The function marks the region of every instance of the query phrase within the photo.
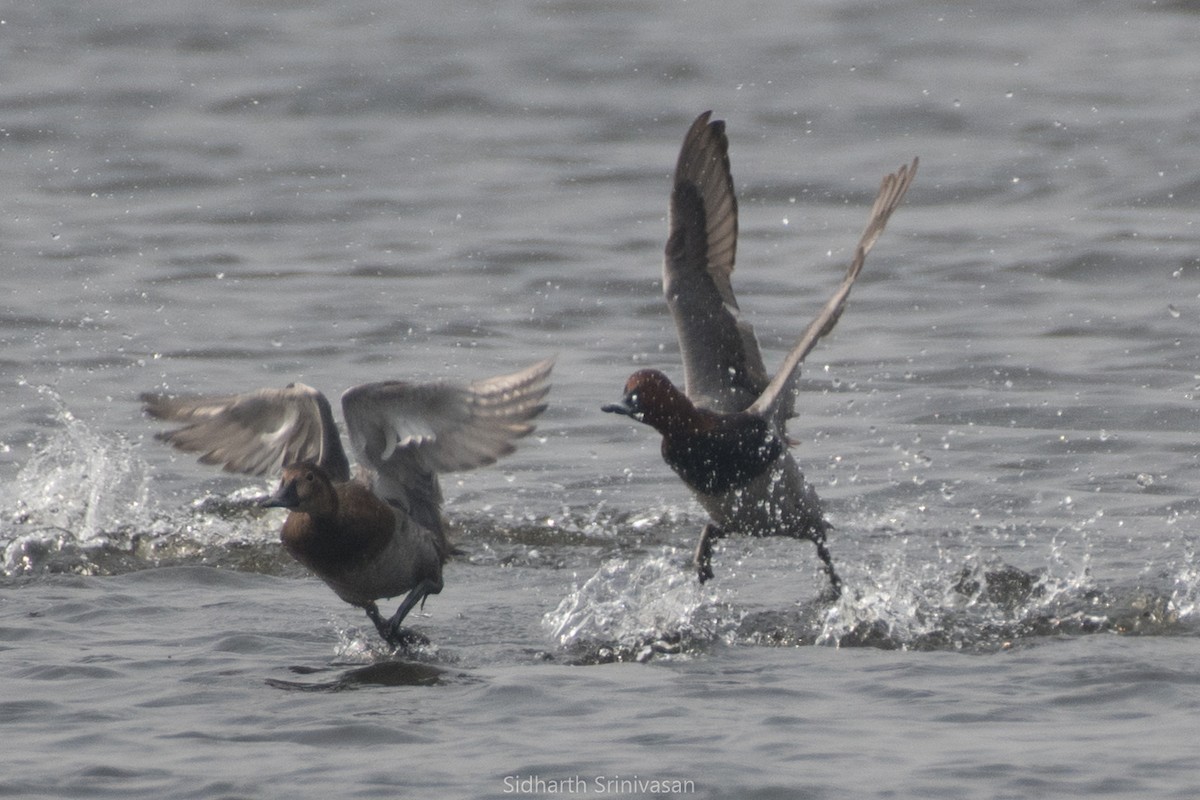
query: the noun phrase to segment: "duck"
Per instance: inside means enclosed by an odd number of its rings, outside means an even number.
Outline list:
[[[363,609],[384,641],[393,646],[407,645],[425,638],[401,626],[411,609],[443,590],[443,566],[452,553],[438,475],[486,466],[515,451],[516,441],[535,430],[535,420],[546,408],[553,357],[517,371],[461,385],[449,382],[417,383],[393,380],[355,385],[341,395],[343,418],[357,465],[352,469],[328,399],[318,390],[301,383],[218,396],[174,396],[163,393],[142,393],[139,398],[149,418],[183,425],[156,433],[156,438],[183,452],[198,453],[200,462],[247,475],[280,474],[278,488],[259,505],[288,510],[279,535],[284,549],[346,602]],[[396,611],[387,619],[379,612],[377,600],[405,595]]]
[[[663,265],[663,291],[674,323],[683,361],[684,387],[681,391],[660,369],[640,369],[628,377],[621,401],[601,406],[603,411],[623,415],[659,431],[663,459],[692,492],[709,517],[698,539],[691,563],[701,583],[713,578],[713,542],[733,533],[756,537],[783,536],[812,541],[829,581],[830,599],[840,598],[842,585],[826,541],[831,528],[815,489],[806,479],[790,449],[797,443],[787,435],[786,424],[794,412],[800,366],[815,344],[835,327],[866,258],[914,180],[919,162],[917,158],[883,178],[865,227],[841,283],[789,351],[774,376],[768,375],[753,327],[740,316],[731,281],[737,247],[738,209],[731,171],[725,123],[706,111],[698,116],[687,131],[676,164],[669,206],[668,234]]]

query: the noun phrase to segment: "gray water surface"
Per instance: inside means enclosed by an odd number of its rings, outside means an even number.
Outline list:
[[[591,795],[792,798],[1194,797],[1200,690],[1197,431],[1200,376],[1200,99],[1196,87],[1197,5],[1188,2],[942,3],[777,2],[274,3],[77,3],[43,0],[0,12],[0,249],[7,293],[0,305],[0,734],[0,795],[27,797],[486,797]],[[272,482],[225,475],[164,448],[135,402],[140,390],[229,392],[302,380],[335,396],[351,384],[384,378],[464,380],[507,371],[556,352],[552,406],[516,454],[490,469],[446,477],[447,507],[462,554],[446,566],[446,589],[411,620],[431,643],[402,654],[385,649],[366,619],[280,552],[277,514],[251,508]],[[840,279],[881,176],[920,155],[919,178],[871,257],[838,328],[810,357],[790,434],[836,525],[830,545],[848,590],[836,605],[822,600],[823,576],[808,543],[727,539],[717,551],[717,579],[700,588],[686,566],[704,515],[660,458],[652,430],[599,412],[640,365],[682,373],[659,282],[670,171],[687,124],[706,108],[727,120],[742,223],[735,291],[774,365]]]

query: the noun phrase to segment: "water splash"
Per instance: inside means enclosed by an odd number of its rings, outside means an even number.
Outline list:
[[[813,643],[837,647],[866,646],[888,649],[991,649],[1008,647],[1020,634],[1020,624],[1053,595],[1044,576],[1005,565],[970,561],[956,573],[928,569],[913,573],[900,562],[868,577],[825,614]]]
[[[581,661],[647,660],[656,654],[676,654],[718,638],[736,628],[736,620],[731,621],[729,608],[720,602],[715,589],[700,586],[691,568],[674,548],[662,548],[659,555],[642,558],[620,557],[606,560],[595,573],[564,598],[555,610],[545,615],[543,625],[562,648]]]
[[[1173,587],[1169,602],[1169,609],[1180,620],[1196,623],[1200,618],[1200,565],[1197,561],[1197,550],[1195,541],[1189,540],[1183,544],[1183,556],[1180,562],[1174,565]]]
[[[1042,563],[1028,570],[1009,564],[993,546],[994,531],[966,530],[909,541],[907,537],[879,538],[857,563],[845,561],[846,592],[835,604],[818,598],[797,602],[773,598],[774,587],[754,579],[755,569],[747,569],[741,584],[732,573],[702,588],[673,548],[644,558],[623,556],[609,559],[544,618],[543,625],[567,655],[582,663],[649,659],[659,654],[699,651],[717,642],[732,646],[791,646],[872,647],[884,649],[989,652],[1030,645],[1056,637],[1103,633],[1157,635],[1185,632],[1194,628],[1200,576],[1191,547],[1175,570],[1174,588],[1100,584],[1093,575],[1087,541],[1053,541]],[[785,547],[776,549],[772,570],[794,570],[798,562],[786,561],[792,552]],[[946,542],[930,551],[927,539],[945,538]],[[752,560],[754,550],[771,547],[758,543],[745,545]]]
[[[0,570],[9,575],[43,571],[88,571],[87,564],[110,551],[115,540],[126,539],[126,543],[154,527],[155,519],[148,507],[149,485],[146,467],[129,442],[120,437],[100,435],[72,414],[59,395],[47,386],[35,390],[53,405],[56,427],[43,445],[39,446],[6,490],[4,501],[5,517],[0,533],[0,545],[3,555]]]
[[[116,525],[146,521],[148,490],[146,467],[128,442],[122,438],[101,436],[75,417],[58,395],[48,387],[38,387],[37,391],[54,405],[56,429],[44,446],[37,449],[9,488],[11,496],[6,499],[6,507],[14,509],[9,515],[15,522],[71,531],[80,541],[95,539]]]
[[[275,534],[255,519],[264,515],[253,507],[250,489],[223,498],[205,497],[188,509],[164,511],[152,503],[150,469],[135,447],[125,437],[98,432],[75,416],[52,388],[37,386],[36,391],[52,405],[54,428],[32,451],[32,455],[3,493],[4,516],[0,521],[0,575],[23,575],[44,573],[113,574],[167,563],[275,564]]]
[[[415,640],[405,645],[397,647],[384,642],[373,628],[360,626],[341,627],[337,626],[338,641],[334,649],[334,663],[338,665],[353,665],[376,664],[391,661],[400,658],[409,663],[443,663],[454,660],[445,657],[437,644],[418,634]]]

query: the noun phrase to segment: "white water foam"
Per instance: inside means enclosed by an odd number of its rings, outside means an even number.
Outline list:
[[[554,610],[544,616],[543,625],[560,646],[567,649],[597,645],[630,650],[643,660],[653,652],[677,652],[681,641],[709,641],[732,634],[737,624],[715,589],[700,585],[693,571],[675,548],[664,547],[658,555],[638,559],[625,557],[609,559],[590,577],[571,591]]]
[[[248,486],[225,497],[206,496],[185,509],[162,509],[153,501],[150,468],[134,445],[122,436],[99,432],[75,416],[52,387],[35,387],[36,391],[53,405],[55,428],[31,450],[31,455],[14,480],[2,490],[4,514],[0,522],[0,573],[8,575],[69,571],[82,574],[138,568],[168,561],[201,560],[231,545],[275,540],[274,528],[246,513],[262,490]]]

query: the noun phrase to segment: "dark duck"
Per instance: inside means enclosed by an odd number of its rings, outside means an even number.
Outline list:
[[[343,417],[358,466],[352,471],[328,401],[321,392],[299,383],[226,396],[190,397],[142,394],[145,411],[154,418],[184,424],[156,436],[183,451],[199,453],[202,463],[222,465],[227,471],[256,475],[282,474],[278,490],[261,504],[289,509],[280,534],[286,551],[324,581],[341,599],[364,610],[382,637],[391,645],[405,644],[413,638],[401,625],[411,609],[443,588],[442,567],[451,553],[438,474],[485,466],[514,451],[516,441],[534,430],[533,420],[545,409],[553,360],[545,360],[519,371],[462,385],[447,383],[374,382],[352,387],[341,398]],[[381,616],[376,600],[406,594],[391,618]]]
[[[706,112],[697,118],[685,136],[674,175],[663,274],[664,293],[674,321],[684,364],[684,391],[676,387],[663,372],[647,368],[628,377],[622,402],[602,407],[651,426],[662,434],[662,457],[687,485],[710,516],[699,538],[693,561],[701,582],[712,578],[712,542],[728,534],[793,537],[812,541],[829,579],[832,599],[840,597],[841,583],[826,543],[829,526],[814,488],[806,480],[791,452],[785,424],[793,415],[801,363],[817,342],[834,328],[867,256],[916,175],[917,159],[884,177],[851,263],[839,287],[796,342],[773,377],[767,373],[752,326],[738,317],[738,306],[731,285],[737,243],[738,217],[724,124]]]

